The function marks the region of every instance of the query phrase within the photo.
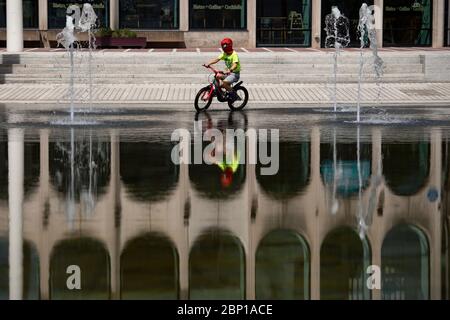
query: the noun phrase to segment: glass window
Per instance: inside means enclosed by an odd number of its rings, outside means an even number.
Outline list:
[[[66,21],[66,13],[67,7],[73,4],[77,4],[82,8],[83,3],[90,3],[92,6],[98,18],[97,25],[99,27],[109,27],[109,0],[48,0],[48,29],[61,29],[65,27]]]
[[[374,5],[373,1],[359,0],[322,0],[322,26],[321,43],[322,47],[325,47],[326,32],[325,29],[325,17],[330,14],[333,6],[337,6],[342,14],[349,19],[349,26],[350,42],[348,47],[360,47],[359,33],[357,32],[359,20],[359,11],[363,3],[370,5]]]
[[[389,0],[384,2],[383,39],[384,46],[430,46],[432,42],[432,0],[415,1],[407,0]]]
[[[257,44],[267,46],[284,46],[288,45],[303,46],[311,46],[311,0],[284,0],[280,1],[264,0],[257,0]]]
[[[38,28],[38,16],[39,18],[38,9],[38,1],[34,0],[23,0],[23,28]],[[6,28],[6,0],[0,0],[0,28]]]
[[[246,29],[246,0],[190,0],[190,29]]]
[[[121,28],[145,29],[179,29],[179,0],[124,0],[120,2],[119,17]]]
[[[445,29],[444,42],[446,46],[450,46],[450,0],[446,0],[445,3]]]

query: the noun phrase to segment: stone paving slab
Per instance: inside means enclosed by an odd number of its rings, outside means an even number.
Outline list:
[[[101,104],[134,104],[138,103],[151,104],[192,104],[197,93],[201,86],[188,84],[179,85],[173,84],[148,84],[142,85],[126,84],[118,85],[94,85],[91,93],[88,85],[76,85],[75,90],[75,103],[88,103],[92,96],[92,103]],[[379,85],[372,83],[362,84],[361,102],[366,105],[372,104],[391,105],[430,105],[450,106],[450,83],[444,82],[440,83],[388,83]],[[333,89],[331,85],[321,84],[247,84],[250,96],[250,104],[255,105],[267,104],[278,105],[285,104],[325,106],[329,106],[333,95]],[[65,104],[70,102],[68,85],[48,84],[2,84],[0,88],[0,103],[7,104]],[[358,97],[358,85],[353,83],[346,83],[337,85],[337,102],[343,104],[356,104]]]

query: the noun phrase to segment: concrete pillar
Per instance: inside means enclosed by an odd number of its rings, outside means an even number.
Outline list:
[[[23,299],[23,210],[24,188],[24,133],[22,129],[9,129],[8,139],[9,195],[9,296],[10,300],[19,300]]]
[[[19,52],[23,51],[23,14],[22,1],[14,0],[7,0],[6,6],[7,16],[7,52]]]
[[[432,48],[439,48],[444,46],[444,36],[445,14],[445,5],[444,0],[433,0],[433,11],[432,15],[433,19],[432,24]]]
[[[383,18],[384,0],[374,0],[375,9],[374,13],[375,19],[375,26],[377,34],[377,37],[378,47],[381,48],[383,47]]]
[[[312,3],[312,7],[311,28],[311,33],[312,31],[311,40],[311,47],[314,48],[320,48],[321,46],[321,1],[311,1]]]
[[[247,0],[247,18],[248,40],[248,47],[251,48],[255,48],[256,46],[256,29],[257,25],[256,0]]]
[[[179,16],[180,26],[179,25],[180,31],[188,31],[189,29],[189,0],[180,0]]]
[[[39,30],[48,30],[48,1],[46,0],[39,0],[38,8],[39,20]]]
[[[119,28],[119,0],[110,0],[110,28],[114,30]]]

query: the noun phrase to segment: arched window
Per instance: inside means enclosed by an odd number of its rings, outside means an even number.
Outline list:
[[[382,298],[389,300],[418,300],[429,299],[429,247],[426,235],[417,227],[410,225],[400,225],[393,228],[386,236],[383,242],[381,254],[382,274]]]
[[[50,298],[55,300],[76,299],[100,299],[102,300],[110,298],[110,260],[109,255],[104,245],[97,240],[89,238],[78,238],[60,241],[53,249],[50,259]],[[76,284],[78,273],[80,276],[81,286],[82,290],[69,290],[67,283]],[[77,270],[67,273],[70,266],[75,266]],[[71,275],[73,279],[68,279]]]
[[[308,245],[304,239],[294,231],[286,230],[277,230],[271,232],[262,239],[256,251],[256,299],[269,300],[302,300],[309,299],[310,293],[310,257]]]
[[[320,150],[320,170],[323,183],[331,189],[335,183],[336,193],[338,197],[347,198],[358,195],[360,184],[358,168],[357,143],[337,143],[335,150],[333,144],[323,143]],[[360,166],[362,189],[364,189],[370,184],[372,160],[372,153],[371,144],[367,143],[361,143],[360,148]]]
[[[356,231],[348,227],[341,227],[330,232],[323,241],[320,254],[320,291],[321,299],[326,300],[336,299],[341,300],[365,300],[370,299],[370,293],[366,284],[368,276],[366,272],[367,268],[370,264],[371,256],[370,249],[367,239],[361,240]]]
[[[310,143],[279,142],[279,171],[274,175],[261,175],[261,166],[259,163],[256,169],[257,179],[263,190],[271,196],[277,199],[283,199],[293,197],[302,192],[308,186],[310,175]]]
[[[177,250],[173,243],[167,237],[157,234],[152,234],[143,235],[128,242],[121,255],[121,295],[122,299],[155,299],[160,300],[177,299],[179,296],[179,280],[178,257]]]
[[[141,201],[159,201],[170,195],[177,185],[179,174],[179,167],[172,162],[171,157],[172,143],[157,143],[139,142],[135,143],[123,142],[120,145],[120,167],[121,177],[126,187],[127,193],[134,199]]]
[[[428,143],[420,142],[419,143],[383,144],[382,148],[383,160],[383,171],[387,185],[393,193],[402,196],[406,196],[415,194],[425,185],[428,178],[430,167],[430,146]],[[408,158],[408,162],[404,160]]]
[[[243,247],[239,239],[228,233],[221,231],[211,231],[199,237],[191,249],[189,260],[189,277],[190,281],[189,292],[190,299],[213,299],[236,300],[245,298],[245,256]]]

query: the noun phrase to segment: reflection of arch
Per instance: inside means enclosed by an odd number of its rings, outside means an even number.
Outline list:
[[[245,299],[245,256],[244,249],[239,239],[231,234],[220,230],[213,230],[199,237],[194,244],[190,252],[189,261],[189,277],[190,281],[189,292],[190,299]]]
[[[144,201],[158,201],[169,195],[175,188],[178,181],[179,171],[179,167],[172,162],[171,157],[172,143],[149,143],[145,142],[129,143],[122,142],[120,145],[120,170],[122,179],[127,189],[129,195],[137,200]]]
[[[280,142],[279,145],[279,171],[274,176],[261,175],[261,166],[259,163],[256,169],[257,175],[257,179],[263,190],[265,191],[275,198],[288,198],[296,195],[306,188],[308,184],[310,176],[310,143]]]
[[[350,197],[359,193],[359,183],[357,155],[357,143],[338,143],[336,146],[336,173],[335,170],[333,144],[321,144],[320,155],[320,170],[323,183],[328,186],[333,185],[335,177],[337,181],[336,188],[337,195],[341,197]],[[360,163],[362,182],[362,189],[366,188],[370,182],[371,173],[372,151],[371,144],[367,143],[361,143],[360,148]]]
[[[24,195],[25,197],[29,195],[39,183],[40,169],[40,147],[39,143],[31,142],[24,142]],[[0,133],[0,200],[4,200],[8,199],[8,140],[7,136]]]
[[[90,238],[77,238],[64,240],[58,243],[53,249],[50,259],[50,298],[59,300],[62,299],[110,299],[110,260],[109,255],[105,247],[100,241]],[[68,267],[73,265],[79,267],[81,274],[81,286],[82,290],[69,290],[66,285],[68,278],[75,273],[70,274],[66,273]]]
[[[298,300],[309,299],[310,277],[310,259],[309,248],[303,237],[293,231],[287,230],[276,230],[271,232],[262,239],[256,251],[256,299],[271,300],[275,299],[286,300]]]
[[[40,295],[39,270],[39,257],[35,246],[28,241],[24,241],[23,246],[23,299],[30,300],[34,300],[39,299]],[[9,242],[7,238],[2,237],[0,240],[0,300],[7,300],[9,297]]]
[[[430,143],[420,142],[418,143],[386,144],[382,145],[383,163],[383,170],[387,185],[395,194],[404,196],[416,194],[426,183],[430,169]]]
[[[156,299],[160,300],[175,299],[179,298],[179,286],[178,281],[179,277],[178,260],[178,255],[177,250],[173,243],[167,237],[157,234],[146,234],[128,242],[121,255],[121,297],[124,299]]]
[[[349,227],[341,227],[332,231],[327,235],[322,244],[320,254],[320,259],[321,263],[320,288],[321,299],[327,300],[328,299],[353,300],[370,299],[370,293],[366,285],[367,275],[366,271],[371,259],[370,247],[367,239],[361,240],[356,231]]]
[[[421,300],[429,298],[429,247],[426,235],[418,228],[412,225],[404,224],[395,227],[389,231],[384,240],[381,251],[382,277],[382,298],[391,300],[394,299]]]

